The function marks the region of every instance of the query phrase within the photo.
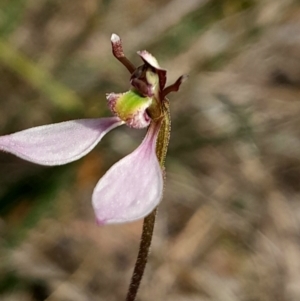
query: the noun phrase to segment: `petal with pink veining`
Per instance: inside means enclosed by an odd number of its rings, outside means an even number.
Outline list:
[[[140,96],[136,91],[130,90],[125,93],[121,93],[117,94],[113,93],[107,94],[108,104],[113,114],[114,114],[126,123],[130,127],[138,129],[146,127],[150,124],[151,120],[146,110],[150,106],[152,102],[152,98]]]
[[[110,117],[109,118],[93,119],[85,119],[69,121],[53,124],[36,127],[0,137],[0,150],[11,153],[23,159],[42,165],[62,165],[76,160],[82,157],[92,150],[106,133],[123,123],[118,117]]]
[[[100,224],[120,223],[133,221],[144,217],[150,213],[158,204],[162,198],[163,186],[163,180],[162,171],[157,158],[155,150],[157,137],[160,125],[152,123],[145,138],[139,147],[134,151],[111,167],[98,183],[95,188],[92,199],[94,209],[97,221]]]

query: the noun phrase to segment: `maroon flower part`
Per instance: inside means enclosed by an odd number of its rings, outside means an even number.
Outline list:
[[[159,85],[161,92],[164,88],[166,83],[167,77],[167,71],[159,66],[159,65],[155,57],[151,54],[145,50],[141,51],[139,51],[137,52],[144,62],[146,64],[154,68],[156,71],[158,75],[159,79]]]

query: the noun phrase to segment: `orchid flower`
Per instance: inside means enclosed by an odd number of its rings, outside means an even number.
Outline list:
[[[13,154],[25,160],[38,164],[52,166],[66,164],[79,159],[89,153],[100,141],[104,135],[115,128],[124,124],[134,129],[148,128],[147,134],[139,147],[111,167],[99,181],[93,191],[92,202],[98,224],[120,223],[133,221],[147,216],[158,204],[162,198],[163,188],[163,163],[166,150],[162,146],[162,142],[157,141],[159,136],[165,136],[159,133],[165,128],[168,102],[165,96],[172,91],[177,91],[185,76],[180,77],[174,84],[166,88],[166,70],[162,69],[155,58],[146,51],[137,52],[144,64],[137,68],[132,65],[124,55],[120,38],[114,33],[111,38],[112,48],[114,56],[124,64],[131,73],[130,82],[131,86],[129,91],[117,94],[113,93],[107,94],[108,105],[114,116],[105,118],[73,120],[54,124],[39,126],[4,136],[0,136],[0,150]],[[167,137],[170,131],[167,129]]]

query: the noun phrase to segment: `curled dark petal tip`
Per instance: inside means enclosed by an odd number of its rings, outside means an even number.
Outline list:
[[[124,57],[124,54],[121,40],[119,36],[115,34],[112,34],[111,38],[112,50],[113,53],[116,58],[119,59]]]
[[[189,77],[189,74],[185,74],[180,77],[181,79],[181,83],[185,82]]]
[[[164,97],[171,92],[174,92],[178,91],[182,83],[187,80],[189,76],[188,74],[183,74],[185,75],[180,76],[173,84],[169,86],[164,89],[162,95],[163,93],[163,97]]]
[[[111,42],[113,43],[117,43],[121,41],[120,37],[116,34],[114,32],[111,37]]]

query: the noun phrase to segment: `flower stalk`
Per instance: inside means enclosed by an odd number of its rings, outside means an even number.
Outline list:
[[[147,263],[152,240],[156,217],[157,211],[157,206],[149,215],[144,218],[143,226],[139,250],[136,262],[130,284],[126,298],[126,301],[134,301],[136,297]],[[162,123],[158,137],[156,147],[156,154],[161,167],[164,173],[164,165],[168,147],[170,136],[171,128],[171,124],[169,106],[168,100],[165,97],[163,104],[163,118]],[[164,183],[165,181],[165,175],[164,177]]]
[[[148,108],[147,111],[152,120],[152,123],[161,123],[160,129],[156,143],[156,155],[163,173],[163,179],[165,185],[165,168],[164,166],[169,142],[170,138],[171,126],[169,102],[165,96],[171,92],[178,91],[180,86],[188,77],[187,75],[183,75],[178,78],[176,82],[165,88],[166,78],[166,71],[160,68],[155,58],[147,52],[143,51],[138,52],[138,53],[146,64],[132,71],[133,64],[125,57],[122,47],[121,40],[116,38],[113,34],[112,39],[112,46],[114,55],[129,71],[132,74],[130,83],[146,96],[153,97],[153,105]],[[147,263],[153,234],[157,211],[157,206],[149,215],[144,218],[143,226],[139,250],[133,273],[126,298],[126,301],[135,301],[137,294]],[[148,70],[150,65],[155,73]]]

